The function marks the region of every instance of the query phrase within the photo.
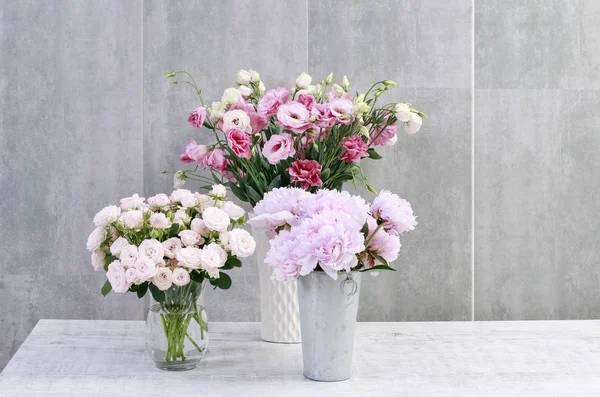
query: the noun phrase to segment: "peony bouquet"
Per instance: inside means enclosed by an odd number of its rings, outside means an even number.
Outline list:
[[[220,101],[207,105],[195,80],[189,73],[182,71],[167,74],[168,78],[185,77],[172,83],[192,85],[202,104],[190,113],[188,120],[194,128],[207,128],[214,136],[214,145],[202,145],[190,140],[180,157],[182,163],[196,163],[196,168],[175,172],[175,185],[179,186],[189,179],[211,184],[215,181],[226,184],[239,199],[254,205],[270,190],[280,187],[299,187],[305,190],[332,189],[341,190],[343,182],[360,180],[375,194],[375,189],[370,185],[359,163],[364,158],[381,159],[375,148],[384,145],[393,145],[397,139],[396,130],[399,125],[409,134],[415,134],[420,128],[425,115],[406,103],[379,103],[379,96],[397,84],[390,80],[377,81],[366,93],[351,95],[349,91],[350,84],[345,75],[341,85],[332,84],[332,74],[314,86],[310,75],[303,73],[298,77],[294,88],[279,87],[267,91],[257,72],[242,70],[237,73],[237,86],[226,89]],[[210,177],[198,172],[198,168],[210,170]]]
[[[409,202],[384,189],[369,206],[360,196],[352,196],[347,191],[321,190],[316,193],[310,193],[298,188],[278,188],[269,192],[256,206],[249,222],[255,226],[264,230],[271,239],[265,262],[273,267],[273,278],[280,280],[294,279],[316,270],[325,271],[332,279],[337,279],[338,272],[393,270],[388,264],[397,259],[400,248],[400,235],[415,228],[417,223]]]

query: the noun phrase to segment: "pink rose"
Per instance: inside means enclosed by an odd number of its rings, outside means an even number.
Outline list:
[[[281,161],[293,156],[296,152],[294,148],[294,142],[293,137],[287,133],[283,133],[279,135],[273,135],[266,143],[262,151],[263,154],[269,163],[274,165],[279,163]]]
[[[223,173],[228,165],[227,160],[225,157],[223,149],[217,148],[207,154],[206,159],[206,166],[210,167],[218,171]]]
[[[349,99],[343,98],[335,98],[329,101],[329,108],[333,116],[335,116],[337,120],[343,124],[347,125],[351,123],[352,121],[354,110],[354,106],[353,102]]]
[[[196,128],[201,128],[206,118],[206,109],[203,107],[198,107],[191,112],[188,118],[188,122],[189,122]]]
[[[335,122],[336,118],[331,112],[327,104],[314,104],[311,110],[312,117],[315,117],[316,123],[318,125],[325,128],[331,127]]]
[[[250,119],[250,125],[252,129],[253,133],[257,134],[268,126],[268,119],[265,119],[259,116],[253,105],[246,103],[241,99],[238,103],[233,105],[230,109],[233,110],[237,109],[245,111],[248,115]]]
[[[241,130],[236,128],[230,128],[226,133],[228,144],[232,151],[240,157],[248,159],[251,157],[251,149],[252,137]]]
[[[277,111],[278,125],[282,125],[286,129],[298,133],[304,132],[311,127],[310,114],[306,107],[302,104],[298,102],[293,101],[281,105]]]
[[[276,114],[279,106],[289,101],[290,97],[289,89],[283,87],[279,87],[268,91],[260,100],[257,106],[257,113],[261,118],[266,119]]]
[[[302,104],[310,111],[315,103],[315,99],[313,96],[305,94],[301,94],[300,96],[299,94],[297,101]]]
[[[395,123],[374,131],[371,135],[372,140],[371,140],[370,144],[376,146],[380,146],[385,145],[392,139],[396,136],[396,131],[397,125]]]
[[[300,182],[303,189],[306,189],[311,186],[323,186],[320,177],[322,167],[316,160],[296,160],[287,171],[288,171],[291,177],[291,182]]]
[[[347,138],[342,142],[341,146],[347,149],[339,158],[340,160],[344,160],[347,162],[359,162],[361,158],[368,156],[367,149],[368,151],[368,146],[362,139],[360,135],[354,135]]]
[[[191,140],[186,146],[183,152],[180,157],[181,162],[184,163],[196,162],[198,165],[203,167],[206,166],[206,157],[210,149],[205,145],[198,145],[195,141]]]

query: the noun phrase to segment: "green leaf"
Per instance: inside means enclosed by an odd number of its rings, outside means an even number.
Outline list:
[[[118,258],[110,254],[105,257],[105,261],[104,270],[107,271],[108,271],[108,266],[114,261],[118,259]]]
[[[235,267],[242,267],[242,261],[235,256],[229,256],[225,264],[222,268],[224,270],[229,270],[234,268]]]
[[[384,158],[376,152],[374,148],[369,148],[367,152],[368,152],[368,157],[374,160],[378,160]]]
[[[106,296],[112,289],[112,287],[109,281],[107,280],[101,289],[101,292],[103,296]]]
[[[230,288],[232,284],[232,281],[229,275],[225,274],[227,273],[220,272],[220,277],[217,279],[211,279],[210,282],[213,286],[220,288],[225,290]]]
[[[360,232],[364,235],[365,239],[368,237],[368,224],[366,221],[365,223],[361,229]]]
[[[282,187],[281,186],[281,175],[277,175],[271,182],[268,186],[267,191],[270,191],[276,188]]]
[[[148,289],[148,282],[147,282],[140,284],[137,290],[137,295],[140,299],[144,297]]]
[[[204,277],[203,274],[196,270],[192,270],[194,271],[190,272],[190,279],[196,282],[201,283],[204,281]]]
[[[328,168],[321,172],[321,179],[322,181],[326,181],[329,177],[331,173],[331,170]]]
[[[237,186],[237,185],[232,182],[228,182],[227,185],[231,190],[234,195],[242,201],[244,202],[248,202],[249,200],[247,196],[244,191]]]
[[[149,288],[151,293],[154,300],[159,303],[164,302],[165,298],[165,294],[164,291],[159,290],[153,283],[149,283]]]
[[[175,237],[179,231],[180,225],[177,223],[173,223],[170,228],[169,231],[169,237]]]
[[[250,186],[248,185],[247,187],[248,197],[254,201],[254,202],[258,202],[262,200],[262,196],[255,190]]]
[[[377,265],[366,269],[358,270],[361,272],[377,271],[384,270],[396,271],[397,270],[387,265]]]
[[[387,261],[382,257],[379,255],[369,251],[368,254],[373,258],[382,264],[388,267],[389,267],[389,265]]]

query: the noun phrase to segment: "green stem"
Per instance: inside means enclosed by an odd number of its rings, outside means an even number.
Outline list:
[[[367,248],[369,244],[377,232],[382,228],[383,224],[384,223],[380,224],[379,224],[373,233],[369,236],[365,242],[365,248]]]

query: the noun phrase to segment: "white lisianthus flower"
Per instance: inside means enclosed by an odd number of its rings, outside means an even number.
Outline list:
[[[258,87],[261,94],[264,93],[265,89],[266,89],[264,84],[261,80]]]
[[[405,103],[397,103],[395,106],[395,115],[398,121],[405,123],[409,121],[411,118],[411,113],[409,105]]]
[[[125,274],[126,281],[131,284],[133,284],[141,281],[140,275],[139,271],[135,268],[131,267],[126,269]]]
[[[161,229],[165,229],[170,227],[171,226],[171,222],[169,218],[167,218],[165,214],[161,213],[154,213],[154,214],[150,216],[149,221],[150,225],[155,228]]]
[[[174,237],[167,240],[162,243],[164,250],[164,254],[167,258],[171,259],[175,258],[177,253],[182,247],[182,243],[179,238]]]
[[[118,258],[119,258],[122,250],[125,246],[129,245],[128,240],[122,237],[120,237],[111,244],[110,249],[111,254]]]
[[[173,185],[174,189],[179,189],[183,187],[185,185],[186,181],[185,172],[183,171],[178,171],[174,173],[173,181]]]
[[[109,206],[105,207],[96,214],[93,219],[95,226],[106,226],[118,220],[121,213],[121,209],[113,204]]]
[[[238,87],[238,89],[243,97],[247,97],[251,95],[252,93],[252,89],[246,86],[242,85]]]
[[[307,88],[307,93],[311,95],[313,95],[316,87],[315,85],[309,85]]]
[[[183,268],[177,268],[173,269],[172,276],[172,281],[175,285],[180,286],[184,286],[190,283],[190,276],[188,271]]]
[[[309,86],[309,93],[314,96],[319,96],[322,94],[323,90],[322,86],[320,84],[316,84],[318,85],[315,85],[311,93],[311,89]]]
[[[151,197],[147,200],[150,207],[154,209],[158,208],[162,208],[167,206],[170,205],[170,201],[167,195],[163,193],[161,193]]]
[[[191,246],[199,244],[203,244],[204,240],[199,234],[192,230],[184,230],[179,233],[179,236],[183,245],[187,246]]]
[[[260,76],[258,72],[252,69],[251,69],[248,71],[251,77],[250,80],[252,82],[259,82],[260,80]]]
[[[192,220],[190,225],[190,229],[195,232],[201,236],[207,235],[210,231],[206,226],[204,221],[200,218],[196,218]]]
[[[132,267],[137,261],[139,257],[139,251],[137,246],[128,244],[121,249],[119,258],[122,264],[126,267]]]
[[[154,264],[158,264],[163,260],[164,252],[164,248],[162,244],[158,240],[154,239],[146,239],[140,244],[139,248],[139,252],[140,258],[143,257],[150,259]]]
[[[227,258],[227,252],[219,245],[213,242],[204,247],[201,251],[200,258],[201,263],[201,267],[213,278],[218,278],[219,274],[217,270],[226,264]]]
[[[227,107],[236,103],[237,103],[241,96],[241,95],[240,91],[236,88],[230,87],[232,88],[227,88],[224,92],[221,100],[222,104],[227,108]]]
[[[206,208],[217,206],[215,204],[215,200],[208,195],[201,194],[197,194],[197,199],[199,203],[200,208],[203,212]]]
[[[252,130],[250,122],[250,118],[246,112],[240,109],[234,109],[236,110],[231,110],[225,113],[223,117],[223,121],[222,130],[226,132],[234,128],[236,128],[247,133],[247,134],[251,134]]]
[[[181,198],[186,195],[192,194],[190,190],[184,189],[177,189],[172,192],[170,196],[170,200],[174,203],[179,202],[181,202]]]
[[[103,242],[106,240],[107,236],[106,227],[104,226],[97,226],[92,232],[89,236],[86,244],[88,251],[92,252],[98,250]]]
[[[120,220],[126,228],[133,229],[140,229],[143,225],[143,212],[139,210],[131,210],[133,211],[128,211],[124,213],[120,216]]]
[[[333,84],[332,89],[333,94],[337,97],[341,97],[345,92],[343,88],[337,84]]]
[[[221,199],[225,199],[227,195],[227,190],[225,186],[221,184],[214,184],[216,185],[212,185],[212,188],[209,194],[211,196]]]
[[[226,247],[230,249],[232,254],[238,257],[247,257],[251,256],[254,252],[256,247],[256,243],[250,233],[245,230],[241,229],[235,229],[227,233],[226,239],[227,243]]]
[[[170,288],[173,282],[173,272],[168,268],[159,268],[156,273],[152,279],[152,283],[160,290],[162,291],[166,290]]]
[[[398,137],[396,133],[395,135],[391,137],[387,143],[384,145],[388,146],[392,146],[396,144],[398,139]]]
[[[92,252],[91,259],[92,265],[95,271],[96,270],[102,270],[105,264],[105,259],[106,255],[104,251],[102,250],[96,250]]]
[[[144,198],[139,196],[138,194],[134,194],[133,196],[124,198],[120,200],[120,205],[122,210],[139,209],[143,207],[144,205]]]
[[[296,95],[300,95],[307,94],[309,93],[307,89],[301,89],[297,91],[296,90]]]
[[[222,102],[212,102],[211,107],[210,106],[211,113],[215,120],[218,120],[223,118],[225,112],[225,108]]]
[[[183,226],[188,223],[189,223],[191,219],[184,209],[180,209],[174,213],[174,222],[178,223]]]
[[[414,134],[420,130],[422,123],[422,119],[419,115],[415,113],[411,113],[410,118],[410,120],[404,124],[404,129],[407,134]]]
[[[191,269],[196,269],[200,267],[201,259],[200,259],[202,251],[201,249],[194,247],[186,247],[181,249],[177,252],[176,257],[177,261],[179,261],[180,265],[184,266]]]
[[[243,217],[245,214],[245,210],[241,207],[229,201],[226,201],[221,208],[221,210],[225,212],[232,220],[236,221]]]
[[[252,76],[250,72],[243,69],[239,71],[238,71],[236,75],[237,79],[237,83],[244,85],[248,85],[250,82],[252,78]]]
[[[296,87],[300,89],[306,89],[308,88],[312,81],[312,77],[305,72],[303,72],[296,80]]]
[[[204,221],[205,225],[209,230],[214,231],[222,232],[226,231],[230,223],[230,219],[227,213],[220,209],[215,207],[206,208],[202,214],[202,218]]]
[[[141,255],[137,262],[135,263],[134,268],[138,271],[139,275],[139,280],[143,282],[149,280],[156,275],[157,271],[157,267],[155,262],[154,262],[149,258]],[[162,249],[162,244],[161,247]]]
[[[191,193],[185,193],[181,195],[180,200],[182,207],[187,208],[195,207],[198,203],[195,194]]]

